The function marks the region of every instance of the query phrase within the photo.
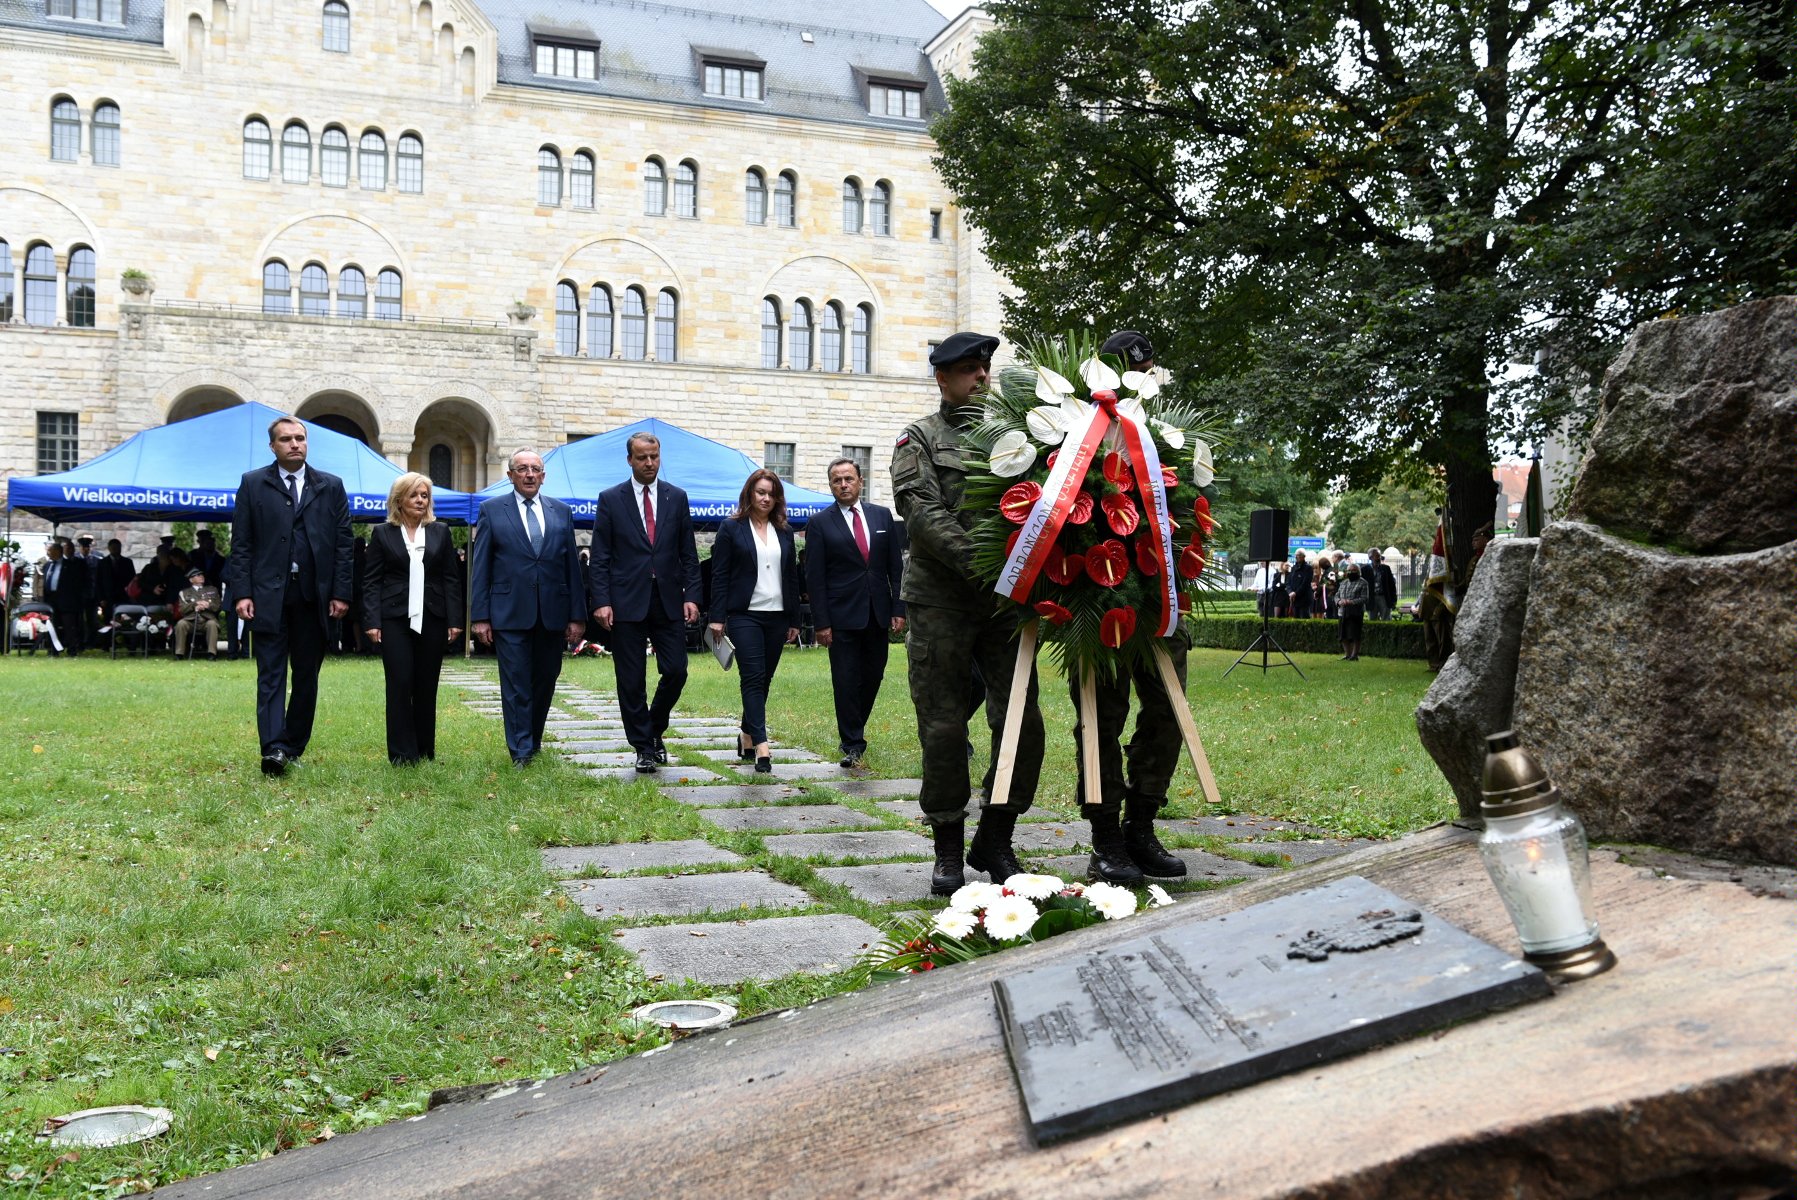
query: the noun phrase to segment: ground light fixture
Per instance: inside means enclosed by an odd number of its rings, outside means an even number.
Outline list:
[[[1538,760],[1510,730],[1489,735],[1482,782],[1484,831],[1479,840],[1480,855],[1517,931],[1526,960],[1560,982],[1592,977],[1613,967],[1617,960],[1600,936],[1592,902],[1587,835],[1576,816],[1564,808],[1559,791]]]

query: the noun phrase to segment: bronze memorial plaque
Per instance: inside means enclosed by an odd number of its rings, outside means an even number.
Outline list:
[[[1231,913],[1118,943],[1077,961],[1025,971],[994,982],[999,1017],[1033,1134],[1039,1145],[1079,1135],[1550,994],[1542,972],[1358,876]]]

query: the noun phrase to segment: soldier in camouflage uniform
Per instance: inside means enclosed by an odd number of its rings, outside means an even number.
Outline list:
[[[901,593],[907,607],[909,681],[923,754],[923,776],[919,799],[925,821],[933,827],[936,858],[931,893],[946,896],[963,885],[964,818],[970,791],[967,764],[970,683],[974,663],[982,675],[994,764],[997,757],[1015,667],[1020,609],[974,577],[968,531],[978,517],[961,505],[965,476],[961,454],[962,433],[978,418],[978,394],[984,392],[996,338],[961,332],[943,342],[930,356],[942,397],[939,411],[907,426],[894,447],[892,473],[896,508],[905,521],[910,553]],[[1044,742],[1036,675],[1031,670],[1008,805],[991,806],[990,793],[995,767],[989,767],[983,785],[988,797],[965,862],[998,882],[1021,870],[1010,844],[1016,819],[1032,804],[1040,774]]]
[[[1154,821],[1165,802],[1183,741],[1172,703],[1155,662],[1145,658],[1130,671],[1120,670],[1110,678],[1100,677],[1096,685],[1099,768],[1101,803],[1096,806],[1081,805],[1081,814],[1090,822],[1092,850],[1088,871],[1091,877],[1127,886],[1141,886],[1145,877],[1170,878],[1187,875],[1187,864],[1167,851],[1155,834]],[[1145,335],[1127,330],[1114,333],[1102,346],[1100,353],[1122,357],[1126,370],[1149,371],[1154,367],[1154,350]],[[1186,681],[1190,634],[1182,620],[1171,637],[1164,639],[1182,688]],[[1128,716],[1132,681],[1139,701],[1135,728],[1126,751],[1119,744]],[[1083,776],[1083,746],[1080,726],[1076,724],[1074,738]],[[1077,679],[1069,681],[1078,715]]]

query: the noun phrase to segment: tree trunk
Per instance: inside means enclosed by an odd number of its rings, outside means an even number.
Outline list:
[[[1444,457],[1448,515],[1450,578],[1458,582],[1468,579],[1473,551],[1472,534],[1493,521],[1497,484],[1493,478],[1488,439],[1488,387],[1471,387],[1449,398],[1444,405],[1446,453]]]

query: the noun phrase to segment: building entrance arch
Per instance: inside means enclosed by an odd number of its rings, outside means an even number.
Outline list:
[[[465,491],[476,491],[490,484],[489,463],[493,440],[493,425],[485,410],[476,402],[460,397],[438,399],[426,407],[417,419],[408,463],[409,469],[425,474],[438,486]]]
[[[297,408],[296,415],[305,420],[350,437],[379,452],[380,434],[379,423],[371,407],[360,397],[350,392],[338,390],[327,390],[313,394]]]
[[[206,385],[192,388],[182,393],[169,408],[166,423],[171,424],[223,410],[245,402],[242,397],[227,387],[212,385]]]

